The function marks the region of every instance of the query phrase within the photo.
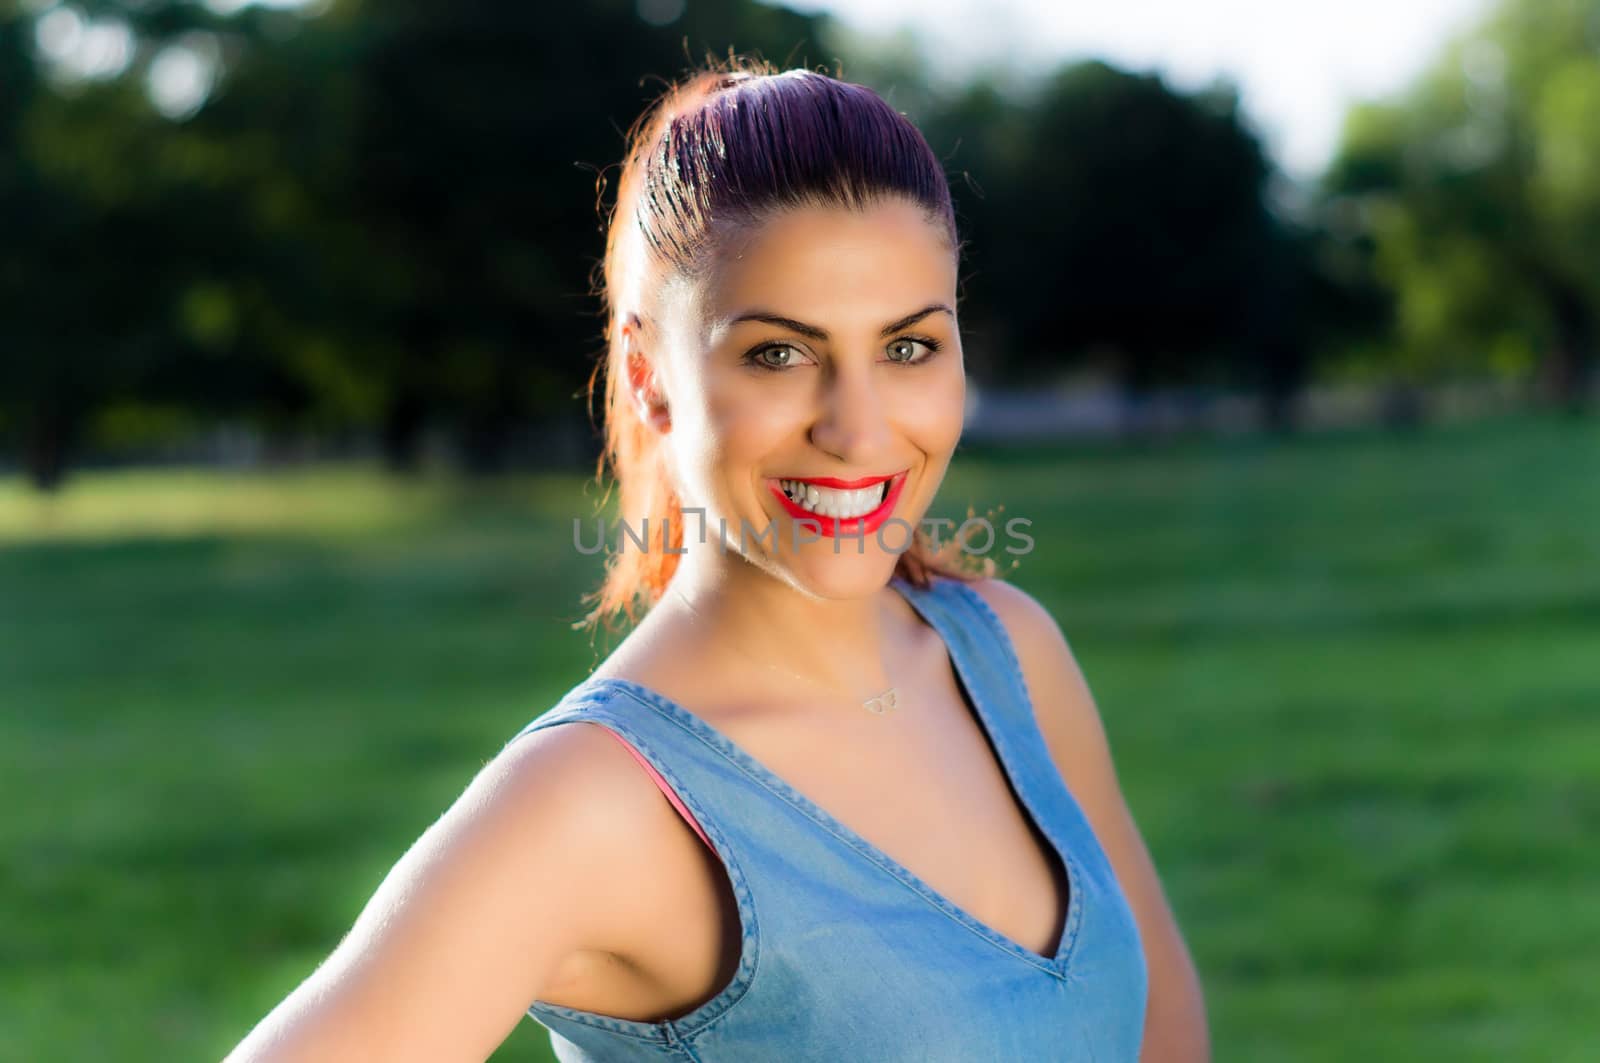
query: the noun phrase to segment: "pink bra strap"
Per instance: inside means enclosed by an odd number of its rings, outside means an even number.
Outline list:
[[[678,812],[696,832],[705,843],[715,851],[714,847],[696,819],[689,811],[653,765],[617,732],[608,727],[601,727],[624,747],[644,769]]]

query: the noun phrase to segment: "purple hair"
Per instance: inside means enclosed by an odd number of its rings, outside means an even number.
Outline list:
[[[931,220],[943,225],[953,250],[958,239],[949,188],[942,166],[918,128],[871,89],[807,70],[762,74],[742,70],[707,77],[700,103],[674,112],[642,148],[640,186],[634,208],[641,236],[658,261],[690,276],[699,270],[707,243],[725,229],[754,225],[778,210],[802,206],[837,206],[858,209],[888,197],[901,197],[922,207]]]

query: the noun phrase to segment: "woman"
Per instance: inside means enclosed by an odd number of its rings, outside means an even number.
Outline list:
[[[589,623],[625,614],[636,626],[600,667],[515,737],[390,873],[344,943],[238,1047],[232,1059],[454,1060],[486,1058],[526,1012],[545,1025],[562,1060],[1207,1060],[1210,1050],[1198,979],[1145,847],[1123,800],[1091,694],[1056,623],[1029,595],[997,579],[972,577],[920,527],[961,435],[966,382],[956,315],[959,242],[943,170],[919,132],[872,91],[811,72],[733,64],[696,73],[668,92],[634,127],[605,257],[607,449],[625,524]]]

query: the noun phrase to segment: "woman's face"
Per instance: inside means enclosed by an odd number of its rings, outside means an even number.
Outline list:
[[[780,578],[824,597],[855,597],[883,585],[937,491],[962,431],[966,376],[956,315],[957,261],[940,228],[926,220],[919,206],[897,199],[859,211],[811,207],[788,210],[756,230],[731,238],[706,280],[671,299],[660,343],[660,386],[668,402],[667,444],[685,508],[703,507],[707,524],[688,514],[684,542],[696,562],[737,563],[736,551]],[[726,554],[718,549],[720,520],[727,526]]]

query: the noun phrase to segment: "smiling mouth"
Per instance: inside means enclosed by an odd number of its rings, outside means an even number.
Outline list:
[[[847,480],[829,477],[807,478],[776,478],[768,480],[769,487],[791,517],[816,520],[823,535],[875,531],[889,516],[907,477],[908,469],[898,473]]]

